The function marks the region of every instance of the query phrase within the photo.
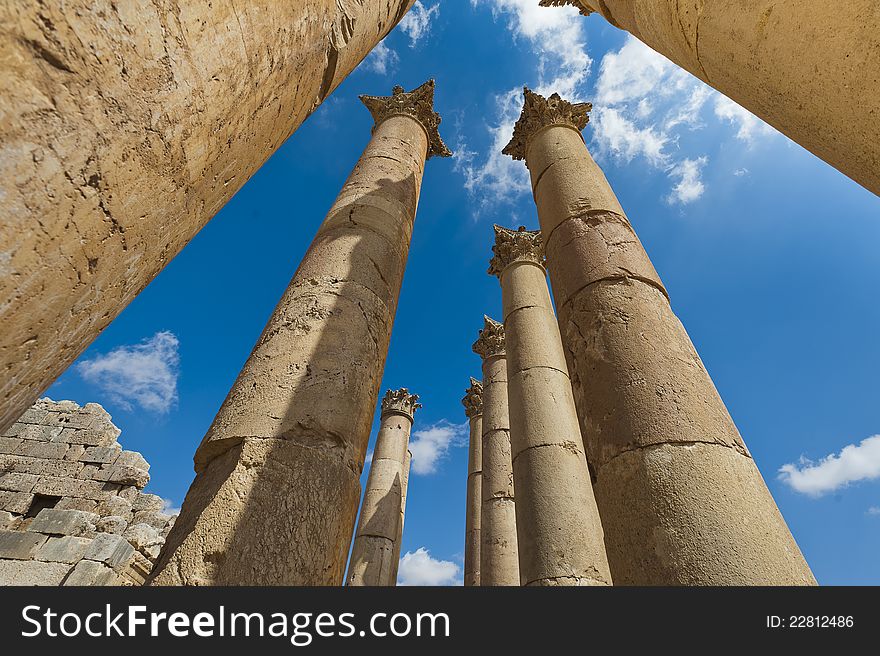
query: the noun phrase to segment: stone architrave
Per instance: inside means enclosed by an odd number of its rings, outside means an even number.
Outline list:
[[[520,578],[523,585],[550,586],[611,585],[611,578],[604,545],[602,528],[591,484],[561,339],[546,280],[543,244],[540,231],[510,230],[496,225],[493,252],[489,273],[498,277],[501,282],[507,363],[511,453],[516,501],[516,520]]]
[[[466,521],[464,563],[464,586],[480,586],[481,505],[482,501],[482,437],[483,391],[482,382],[471,377],[470,384],[462,401],[469,424],[470,431],[466,505]]]
[[[380,424],[349,564],[347,584],[351,586],[392,586],[396,584],[408,472],[408,447],[415,410],[420,407],[417,395],[410,394],[406,388],[393,391],[389,390],[382,401]]]
[[[407,94],[398,86],[389,97],[361,96],[375,120],[372,138],[341,191],[194,457],[197,475],[155,569],[153,584],[341,585],[360,498],[360,478],[408,252],[426,157],[450,155],[437,132],[440,118],[433,110],[433,79]]]
[[[539,0],[542,6],[574,5],[585,15],[597,12],[612,24],[626,31],[763,120],[870,191],[880,195],[880,126],[876,99],[880,98],[880,5],[874,0],[848,0],[831,4],[824,0],[790,0],[785,2],[709,0],[678,2],[651,0]]]
[[[547,99],[526,89],[524,108],[504,153],[525,161],[530,172],[568,368],[605,537],[608,559],[615,584],[702,585],[770,585],[811,584],[815,581],[741,437],[681,323],[671,309],[665,289],[601,170],[588,154],[581,132],[588,121],[589,103],[569,103],[554,94]]]
[[[0,197],[4,200],[0,227],[0,432],[6,429],[169,262],[405,15],[414,0],[341,1],[337,0],[220,2],[127,2],[98,5],[90,0],[71,0],[63,3],[9,2],[0,3],[1,47]]]
[[[503,325],[486,316],[478,339],[473,346],[474,352],[481,356],[483,373],[482,464],[480,527],[480,586],[520,586],[518,558],[514,486],[511,455],[507,371]]]

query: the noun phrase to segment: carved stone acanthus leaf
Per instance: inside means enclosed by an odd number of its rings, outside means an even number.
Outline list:
[[[504,331],[504,325],[484,315],[484,328],[480,330],[479,337],[473,345],[473,351],[485,359],[493,356],[505,354]]]
[[[583,0],[540,0],[539,6],[544,7],[555,7],[569,5],[576,7],[580,11],[581,15],[588,16],[594,12],[593,8],[588,7]]]
[[[556,93],[546,98],[532,91],[528,87],[524,87],[524,105],[520,117],[515,125],[512,139],[502,151],[516,160],[525,160],[529,140],[539,129],[553,125],[565,125],[573,127],[579,131],[584,129],[589,121],[589,113],[592,108],[592,103],[571,103],[563,99]]]
[[[396,390],[388,390],[381,402],[382,415],[391,413],[402,414],[412,419],[414,415],[415,410],[422,407],[418,402],[419,396],[409,393],[407,388],[403,388]]]
[[[435,80],[431,79],[410,92],[405,92],[401,86],[394,86],[391,96],[380,96],[360,95],[360,99],[370,112],[374,120],[374,128],[390,117],[397,115],[405,115],[416,119],[424,128],[428,136],[428,144],[427,159],[433,156],[450,157],[452,153],[443,142],[439,134],[438,128],[442,118],[433,109]]]
[[[481,381],[471,377],[470,380],[470,386],[467,390],[462,402],[465,408],[465,413],[468,419],[482,414],[482,400],[483,386]]]
[[[492,248],[494,255],[490,262],[488,273],[500,277],[504,270],[514,262],[523,261],[533,262],[544,267],[545,258],[542,235],[540,231],[527,231],[524,226],[515,231],[496,225],[494,226],[495,236],[495,243]]]

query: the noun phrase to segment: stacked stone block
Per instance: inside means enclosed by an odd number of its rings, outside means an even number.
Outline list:
[[[120,432],[105,409],[93,402],[82,407],[72,402],[41,399],[0,436],[0,585],[138,585],[143,583],[175,519],[163,512],[164,501],[159,497],[141,492],[149,480],[149,465],[140,453],[123,450],[117,440]]]

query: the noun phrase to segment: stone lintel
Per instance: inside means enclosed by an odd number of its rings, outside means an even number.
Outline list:
[[[396,115],[404,115],[415,119],[423,126],[428,138],[428,146],[427,159],[433,156],[450,157],[452,153],[443,142],[438,130],[442,118],[433,109],[434,89],[435,85],[434,80],[431,79],[408,93],[399,85],[394,87],[391,96],[380,96],[360,95],[360,99],[370,112],[375,121],[373,129],[385,120]]]
[[[492,248],[493,254],[488,271],[489,275],[495,275],[500,279],[504,269],[517,262],[532,262],[544,268],[545,258],[543,240],[541,231],[529,231],[522,225],[517,231],[506,228],[494,224],[495,242]]]
[[[467,390],[462,402],[465,408],[465,413],[468,419],[482,414],[482,400],[483,386],[481,381],[471,377],[470,380],[470,386]]]
[[[408,393],[407,388],[401,388],[397,390],[388,390],[381,402],[381,417],[391,414],[401,414],[407,417],[412,421],[414,417],[415,410],[423,406],[417,402],[420,396]]]
[[[539,0],[539,6],[544,7],[556,7],[569,5],[577,8],[582,16],[588,16],[595,12],[595,10],[586,4],[586,0]]]
[[[592,103],[572,103],[563,99],[556,93],[546,98],[532,91],[528,87],[524,87],[524,105],[520,116],[514,127],[513,137],[501,152],[517,160],[525,160],[529,139],[543,128],[555,125],[565,126],[573,128],[580,132],[589,123],[589,113],[592,108]]]
[[[481,356],[484,360],[491,357],[505,354],[504,330],[503,323],[498,322],[484,315],[484,327],[479,332],[479,336],[472,348],[474,352]]]

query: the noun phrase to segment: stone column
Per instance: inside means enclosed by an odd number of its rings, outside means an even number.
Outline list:
[[[815,581],[682,324],[672,312],[665,289],[604,176],[587,151],[580,131],[588,122],[589,103],[570,104],[555,94],[548,99],[525,90],[525,106],[504,153],[526,161],[531,177],[581,429],[603,527],[608,558],[615,584],[754,585],[811,584]]]
[[[480,586],[481,505],[482,501],[482,435],[483,391],[482,382],[471,377],[471,384],[462,400],[469,421],[470,431],[467,488],[466,515],[466,529],[464,559],[464,586]]]
[[[388,390],[382,402],[381,420],[351,555],[347,581],[349,586],[395,586],[402,533],[408,458],[408,447],[415,409],[420,407],[418,396],[409,394],[406,387],[395,391]]]
[[[504,344],[504,326],[485,316],[484,327],[472,348],[483,360],[483,389],[481,515],[480,586],[520,586],[514,494],[509,424],[506,356]]]
[[[511,451],[516,502],[516,520],[520,578],[523,585],[555,586],[610,585],[611,581],[601,525],[585,456],[569,377],[558,327],[546,281],[541,232],[513,231],[497,226],[489,272],[501,281],[507,361]]]
[[[241,2],[129,2],[96,4],[90,0],[71,0],[64,3],[5,2],[0,5],[0,87],[0,195],[3,199],[0,245],[0,431],[6,429],[165,266],[402,18],[414,0],[276,2],[272,0]]]
[[[875,194],[880,194],[880,123],[874,99],[880,98],[880,9],[876,0],[850,0],[828,4],[827,0],[804,0],[733,2],[726,0],[675,1],[669,0],[540,0],[541,6],[574,4],[586,15],[598,11],[613,25],[628,32],[759,117]]]
[[[196,477],[156,567],[153,582],[159,584],[341,585],[360,498],[359,483],[409,246],[426,156],[449,155],[438,134],[439,117],[433,110],[433,80],[408,93],[397,86],[390,97],[361,96],[375,119],[373,136],[337,198],[195,456]]]
[[[398,537],[394,544],[394,555],[392,561],[393,568],[392,583],[390,584],[396,586],[400,561],[400,557],[405,519],[406,505],[408,493],[408,482],[411,469],[412,453],[409,449],[407,449],[403,467],[403,475],[401,489],[400,519]]]

